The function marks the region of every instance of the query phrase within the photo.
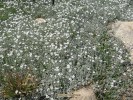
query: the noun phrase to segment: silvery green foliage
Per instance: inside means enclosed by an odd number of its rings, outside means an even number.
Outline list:
[[[83,85],[90,81],[93,81],[95,88],[104,92],[104,96],[102,95],[98,97],[101,98],[111,100],[119,99],[119,95],[123,89],[125,89],[128,85],[132,84],[131,80],[122,78],[128,73],[124,72],[128,69],[124,66],[121,66],[122,63],[128,61],[128,54],[123,45],[119,41],[112,37],[107,34],[106,26],[108,22],[118,19],[131,20],[133,16],[131,11],[133,5],[130,5],[130,0],[60,0],[56,1],[55,5],[51,7],[51,1],[45,0],[47,1],[39,0],[41,1],[33,2],[28,1],[22,2],[18,2],[12,1],[8,2],[4,2],[5,8],[9,7],[13,7],[18,10],[15,14],[9,13],[9,17],[7,20],[1,21],[0,34],[0,55],[1,73],[9,69],[14,70],[20,70],[27,67],[31,67],[35,73],[39,75],[42,81],[40,87],[37,91],[41,93],[41,95],[45,95],[52,100],[59,100],[56,95],[59,93],[65,93],[71,91],[71,89],[76,88],[80,85]],[[38,16],[43,17],[48,23],[36,24],[33,20]],[[132,73],[129,73],[128,72],[130,78]],[[125,11],[125,8],[128,9],[128,12]]]

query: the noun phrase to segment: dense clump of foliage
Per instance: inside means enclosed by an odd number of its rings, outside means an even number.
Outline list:
[[[29,98],[27,97],[32,98],[29,96],[33,95],[33,94],[39,85],[40,81],[39,83],[39,80],[36,75],[33,74],[31,69],[28,69],[28,66],[27,68],[20,71],[11,71],[11,70],[7,72],[5,72],[2,74],[0,75],[2,76],[1,79],[1,86],[2,84],[1,92],[1,96],[6,99],[10,98],[12,97],[13,99],[18,98]]]
[[[1,2],[0,4],[2,15],[0,15],[0,20],[1,24],[0,31],[0,70],[3,75],[5,71],[11,70],[15,70],[15,71],[24,69],[30,66],[33,72],[38,75],[41,79],[41,83],[40,87],[36,89],[39,97],[44,95],[51,100],[60,99],[57,96],[58,93],[66,93],[70,91],[74,88],[78,87],[78,85],[83,85],[88,82],[92,81],[95,88],[97,92],[97,97],[102,100],[115,100],[120,99],[120,95],[132,82],[131,78],[133,73],[128,73],[130,78],[125,78],[127,69],[127,67],[122,65],[122,63],[130,61],[129,56],[127,51],[121,42],[112,37],[108,35],[107,31],[106,26],[109,22],[117,19],[128,20],[133,19],[130,10],[132,9],[132,5],[130,0],[99,0],[56,0],[54,6],[51,5],[51,0],[45,1],[42,0],[33,2],[29,0],[19,1]],[[37,24],[34,20],[39,17],[46,19],[46,23]],[[7,14],[7,9],[10,9]]]

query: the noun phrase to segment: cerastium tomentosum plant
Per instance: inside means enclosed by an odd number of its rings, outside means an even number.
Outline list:
[[[53,100],[59,99],[56,94],[59,93],[65,93],[71,91],[72,88],[78,87],[78,85],[83,85],[89,81],[93,80],[95,86],[98,90],[98,97],[107,100],[114,100],[119,97],[119,93],[128,86],[129,82],[131,84],[132,82],[130,78],[124,80],[123,76],[127,74],[124,71],[128,68],[120,65],[124,62],[128,62],[128,53],[120,42],[114,38],[108,35],[106,28],[106,24],[114,19],[133,19],[130,15],[132,15],[132,5],[128,5],[131,0],[57,0],[54,6],[51,6],[51,0],[40,0],[37,2],[28,2],[33,0],[26,0],[22,1],[18,0],[21,2],[14,1],[8,2],[4,2],[5,7],[11,8],[12,7],[17,9],[17,12],[14,14],[10,12],[6,13],[6,8],[0,9],[3,14],[9,14],[7,20],[1,21],[0,32],[0,48],[6,48],[6,51],[0,52],[0,62],[1,66],[0,71],[2,72],[7,69],[16,70],[20,70],[28,66],[34,66],[32,68],[42,80],[40,85],[38,91],[41,95],[45,95],[49,98]],[[39,15],[43,18],[45,18],[46,22],[39,25],[34,25],[32,22],[35,16]],[[132,77],[132,73],[128,73],[130,77]],[[129,6],[129,8],[126,7]]]

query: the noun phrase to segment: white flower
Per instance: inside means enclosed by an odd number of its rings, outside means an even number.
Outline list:
[[[59,67],[57,67],[53,70],[58,71],[59,71]]]
[[[67,66],[68,70],[70,67],[69,63]]]
[[[73,79],[69,78],[70,81],[73,81],[71,80]]]
[[[44,72],[45,72],[45,69],[41,70]]]
[[[71,70],[73,69],[69,69],[69,72],[73,71]]]
[[[126,74],[127,73],[123,73],[124,77]]]
[[[50,98],[49,97],[46,93],[46,98]]]
[[[0,55],[0,58],[4,58],[4,56],[2,55]]]
[[[63,73],[58,73],[59,76],[63,75],[61,74]]]
[[[21,70],[23,68],[25,64],[23,62],[20,66]]]
[[[6,55],[11,56],[13,55],[13,51],[11,51]]]
[[[13,67],[15,66],[11,66],[11,69],[15,68]]]
[[[18,94],[19,91],[17,90],[16,89],[15,94]]]
[[[73,76],[72,74],[72,78],[75,78],[74,74]]]

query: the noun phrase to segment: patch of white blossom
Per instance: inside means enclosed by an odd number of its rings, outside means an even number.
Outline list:
[[[126,62],[128,56],[127,52],[119,41],[117,41],[113,38],[109,36],[108,40],[103,43],[102,38],[107,22],[114,19],[118,17],[128,19],[128,17],[125,17],[124,10],[129,0],[105,0],[101,1],[97,0],[68,0],[70,1],[61,2],[57,1],[57,5],[51,7],[50,0],[47,6],[39,6],[46,2],[42,1],[32,4],[34,3],[25,2],[31,6],[26,6],[20,3],[21,7],[23,5],[24,7],[23,9],[27,9],[33,7],[30,11],[31,15],[23,15],[21,9],[17,8],[17,13],[14,15],[10,15],[9,19],[1,22],[2,27],[0,33],[0,60],[2,70],[7,67],[16,70],[16,67],[20,68],[20,70],[29,66],[36,72],[42,75],[42,83],[38,91],[47,94],[46,96],[52,100],[55,100],[56,96],[56,93],[61,93],[66,92],[71,89],[77,87],[77,85],[81,85],[86,83],[90,80],[94,80],[98,82],[97,75],[106,74],[107,87],[116,87],[115,83],[121,79],[114,79],[114,74],[124,71],[123,67],[118,67],[120,63]],[[43,15],[46,22],[38,25],[35,24],[33,17],[37,12],[39,8],[41,14]],[[18,5],[16,1],[6,2],[6,5],[16,7]],[[131,15],[130,8],[126,15]],[[100,87],[98,83],[97,87]],[[129,17],[132,19],[132,16]],[[101,46],[105,45],[105,47]]]

